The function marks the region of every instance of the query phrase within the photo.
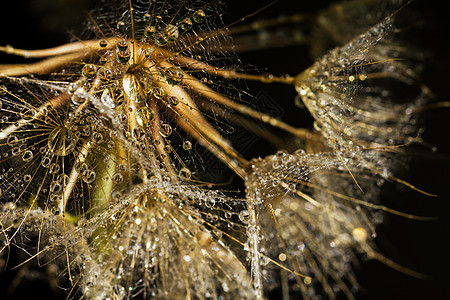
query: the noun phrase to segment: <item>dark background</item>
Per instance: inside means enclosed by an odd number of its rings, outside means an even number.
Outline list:
[[[408,220],[393,216],[385,216],[386,222],[380,226],[378,243],[381,250],[386,256],[403,265],[432,276],[432,280],[419,280],[393,270],[375,261],[364,262],[357,272],[363,290],[356,295],[357,299],[450,299],[450,255],[449,251],[450,227],[449,214],[450,188],[450,108],[442,108],[424,112],[423,117],[423,139],[430,144],[437,147],[437,152],[432,152],[422,147],[416,147],[412,155],[410,170],[401,177],[424,190],[440,195],[436,198],[430,198],[410,190],[399,188],[391,188],[387,194],[383,195],[383,202],[393,207],[409,213],[428,216],[438,216],[440,220],[433,222],[424,222]],[[0,10],[0,45],[10,44],[18,48],[44,48],[58,45],[67,41],[70,29],[75,28],[74,33],[79,32],[80,22],[84,17],[83,12],[96,1],[82,0],[24,0],[20,1],[3,1]],[[414,37],[431,54],[426,60],[426,67],[424,71],[424,83],[430,87],[436,95],[435,101],[450,101],[449,84],[450,75],[449,50],[450,27],[448,14],[449,4],[437,5],[436,1],[418,1],[412,3],[410,8],[421,12],[420,18],[411,20],[411,30],[416,30]],[[267,50],[240,54],[244,65],[257,65],[262,73],[266,68],[276,75],[284,73],[297,74],[311,63],[306,48],[301,45],[286,48]],[[296,94],[293,88],[279,85],[249,84],[253,91],[263,90],[285,110],[283,118],[295,124],[302,125],[297,114],[304,113],[291,105]],[[313,12],[325,7],[333,1],[306,1],[278,1],[273,6],[257,15],[254,19],[262,18],[295,12]],[[263,6],[270,1],[234,1],[227,1],[228,10],[225,19],[229,21],[234,21]],[[37,286],[28,285],[20,288],[17,299],[33,294],[33,299],[38,299],[46,293],[44,288],[39,287],[42,293],[36,291]],[[15,58],[1,54],[0,64],[19,61]],[[257,149],[248,149],[247,156],[256,153]],[[276,290],[270,297],[276,300],[279,296]]]

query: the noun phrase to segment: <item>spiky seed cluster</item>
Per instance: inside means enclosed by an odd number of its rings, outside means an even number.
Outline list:
[[[261,159],[252,161],[253,171],[247,182],[248,200],[254,202],[261,230],[261,251],[269,257],[277,257],[280,261],[288,263],[291,269],[316,279],[314,281],[289,275],[289,281],[293,281],[294,291],[311,296],[310,283],[322,285],[327,295],[332,298],[336,290],[342,290],[350,299],[352,294],[351,288],[357,288],[356,280],[350,267],[360,252],[370,255],[377,250],[371,240],[376,235],[375,226],[381,219],[380,213],[372,210],[376,206],[370,203],[376,198],[379,188],[372,183],[377,179],[365,172],[363,167],[353,159],[347,161],[347,168],[343,167],[341,159],[332,153],[317,155],[300,151],[294,154],[283,152]],[[264,276],[275,276],[276,272],[273,265],[262,259],[263,271]],[[359,186],[365,191],[363,195],[354,183],[349,171],[358,179]]]
[[[311,136],[304,149],[291,154],[281,151],[274,155],[251,161],[250,173],[246,181],[247,197],[253,218],[252,226],[258,229],[256,234],[249,234],[249,244],[271,257],[277,257],[282,262],[287,261],[290,269],[315,278],[313,282],[288,274],[285,280],[292,283],[292,288],[308,298],[314,295],[309,285],[320,284],[329,298],[334,298],[335,291],[340,290],[350,299],[358,285],[349,267],[360,253],[389,262],[378,254],[376,247],[372,240],[376,236],[375,227],[382,219],[381,213],[376,210],[405,215],[376,204],[379,190],[385,179],[397,179],[391,175],[395,167],[392,159],[397,147],[416,141],[415,111],[423,102],[423,94],[427,92],[426,88],[416,85],[418,95],[415,101],[404,104],[395,104],[395,98],[391,91],[384,86],[387,80],[408,85],[409,90],[416,82],[414,73],[393,54],[397,48],[385,41],[392,29],[393,16],[388,16],[363,33],[319,58],[312,66],[295,77],[293,83],[304,105],[314,118],[314,128],[321,133],[321,143]],[[254,257],[261,262],[254,267],[265,278],[273,276],[273,265],[263,258]],[[345,25],[338,22],[337,28]],[[328,14],[320,14],[324,19]]]

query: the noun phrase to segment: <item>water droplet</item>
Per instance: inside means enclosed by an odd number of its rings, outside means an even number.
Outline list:
[[[145,132],[142,128],[138,127],[133,130],[132,135],[135,140],[140,141],[144,140],[145,136]]]
[[[196,23],[200,23],[204,22],[204,21],[206,17],[206,15],[204,11],[200,9],[201,10],[196,11],[193,16],[193,21]]]
[[[191,29],[193,24],[190,18],[187,18],[183,20],[181,24],[181,29],[185,31],[189,30]]]
[[[13,135],[10,135],[7,140],[7,144],[11,146],[18,142],[18,140],[17,136]]]
[[[12,152],[13,157],[14,156],[19,154],[20,150],[20,148],[18,147],[14,147],[11,152]]]
[[[139,149],[138,150],[142,152],[143,150],[144,152],[146,148],[147,150],[147,145],[146,147],[145,143],[139,142],[135,144],[137,145],[135,146]]]
[[[124,98],[123,89],[115,85],[114,85],[105,89],[102,94],[101,99],[105,105],[106,105],[110,108],[113,108],[119,106],[124,102]]]
[[[261,81],[265,83],[272,83],[273,81],[274,76],[272,74],[268,73],[264,73],[262,76],[262,77]]]
[[[181,168],[179,172],[179,176],[183,179],[189,180],[191,178],[191,174],[192,175],[190,170],[184,167],[182,168]]]
[[[49,167],[51,163],[51,159],[48,157],[43,157],[42,161],[41,162],[41,166],[45,168],[48,168]]]
[[[246,210],[243,210],[239,212],[239,218],[242,222],[247,223],[249,221],[250,217],[250,213]]]
[[[107,40],[103,39],[99,41],[99,45],[101,48],[105,48],[109,45],[108,44]]]
[[[30,150],[25,151],[22,155],[23,162],[24,161],[26,162],[29,161],[33,158],[33,152]]]
[[[118,23],[117,21],[117,29],[121,29],[124,25],[125,27],[125,23],[123,21],[119,21]]]
[[[99,64],[104,65],[110,61],[108,58],[104,57],[100,57],[99,62]]]
[[[96,174],[93,170],[87,169],[82,172],[82,180],[87,183],[89,184],[95,181]]]
[[[163,123],[163,124],[160,125],[160,129],[159,131],[162,136],[167,137],[171,135],[172,131],[172,127],[168,124]]]
[[[168,99],[169,103],[169,105],[174,106],[178,105],[179,103],[179,99],[177,97],[173,96]]]
[[[212,231],[214,235],[215,235],[218,240],[220,240],[222,238],[223,234],[221,230],[217,229],[213,229]]]
[[[0,96],[7,94],[8,91],[5,85],[1,85],[0,88]]]
[[[143,108],[139,108],[136,113],[136,119],[139,125],[146,127],[150,126],[154,123],[155,119],[155,115],[152,109],[151,109],[147,107],[141,107]]]
[[[86,100],[87,99],[83,96],[80,96],[77,92],[77,94],[72,95],[71,99],[73,104],[77,105],[77,106],[84,103]]]
[[[53,206],[51,210],[51,213],[55,215],[59,215],[60,214],[60,210],[58,206]]]
[[[116,54],[116,58],[117,62],[121,63],[122,64],[127,64],[131,57],[131,52],[128,50],[124,50],[126,51],[118,51]]]
[[[116,46],[118,51],[121,52],[126,51],[128,48],[128,44],[127,40],[119,40],[121,41],[117,42]]]
[[[165,69],[163,73],[163,76],[165,76],[166,82],[172,85],[176,85],[182,82],[184,75],[182,69],[178,67],[172,67]]]
[[[113,74],[112,70],[106,67],[100,67],[97,73],[98,78],[101,82],[105,83],[112,80]]]
[[[87,79],[91,79],[95,77],[97,72],[97,67],[95,65],[91,64],[87,64],[83,66],[82,71],[82,75]]]
[[[164,147],[164,151],[167,153],[171,153],[172,152],[172,148],[171,145],[165,145]]]
[[[117,173],[113,175],[112,178],[113,183],[117,185],[121,183],[123,180],[123,175],[119,173]]]
[[[158,99],[160,99],[160,100],[164,98],[165,94],[164,88],[163,90],[161,87],[158,87],[153,90],[153,96]]]
[[[127,166],[125,164],[121,163],[122,164],[118,164],[116,167],[116,171],[119,172],[125,172],[127,170]]]
[[[156,29],[155,26],[148,26],[145,30],[145,35],[148,39],[152,39],[154,38],[156,33]]]
[[[183,144],[183,149],[188,151],[192,149],[192,143],[189,141],[184,141]]]
[[[25,182],[30,182],[32,178],[33,177],[29,174],[25,174],[23,179],[24,179]]]

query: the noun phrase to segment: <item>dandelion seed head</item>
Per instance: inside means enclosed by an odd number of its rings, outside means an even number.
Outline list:
[[[375,227],[384,219],[376,200],[386,179],[391,179],[397,161],[383,149],[414,141],[416,120],[413,112],[423,100],[420,96],[412,104],[395,103],[395,93],[378,81],[379,77],[408,85],[415,82],[415,71],[404,63],[393,59],[405,52],[387,39],[392,30],[392,17],[383,19],[365,32],[355,32],[355,27],[335,18],[343,13],[342,7],[334,6],[318,15],[316,27],[326,36],[334,19],[343,35],[331,33],[330,43],[340,46],[319,57],[313,65],[295,77],[266,73],[260,76],[239,74],[232,56],[223,50],[228,40],[221,23],[221,3],[194,1],[176,5],[170,1],[138,1],[118,1],[94,11],[80,40],[53,51],[39,70],[30,66],[26,73],[13,67],[0,67],[7,73],[1,84],[0,175],[1,218],[3,250],[12,244],[26,249],[28,238],[38,250],[36,257],[46,256],[65,266],[60,272],[69,279],[75,297],[98,299],[151,298],[259,298],[278,285],[280,274],[289,290],[313,298],[318,287],[330,298],[341,292],[350,298],[357,286],[352,264],[361,254],[371,258],[375,252]],[[252,109],[245,104],[245,91],[232,87],[228,81],[240,78],[256,78],[263,83],[290,82],[297,91],[296,105],[307,109],[314,120],[312,131],[295,128],[270,115]],[[279,150],[275,154],[247,161],[226,137],[240,125],[272,141],[278,141],[276,134],[247,122],[245,116],[295,136],[296,151]],[[220,160],[245,183],[245,192],[228,191],[201,179],[205,152]],[[326,43],[314,38],[312,50],[323,51]],[[48,76],[47,80],[31,77],[15,78],[29,73]],[[344,15],[354,17],[360,12],[357,8]],[[5,47],[4,52],[16,52],[13,47]]]

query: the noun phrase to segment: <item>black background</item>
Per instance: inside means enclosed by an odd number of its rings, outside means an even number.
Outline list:
[[[425,112],[423,116],[424,140],[438,148],[437,152],[423,151],[418,155],[413,155],[409,173],[402,174],[402,178],[427,191],[438,194],[438,198],[430,198],[406,189],[392,189],[384,197],[384,203],[414,214],[440,217],[436,222],[424,222],[408,220],[393,216],[386,216],[386,221],[379,229],[379,247],[385,255],[400,263],[413,269],[431,275],[432,280],[419,280],[393,270],[378,262],[372,261],[363,263],[357,274],[363,290],[356,295],[357,299],[450,299],[450,255],[449,251],[450,227],[449,215],[450,187],[450,107]],[[0,45],[10,44],[18,48],[42,48],[54,46],[66,42],[70,29],[75,28],[74,33],[78,32],[83,12],[96,1],[82,0],[33,0],[11,1],[2,1],[0,8]],[[424,81],[436,94],[436,101],[450,101],[450,82],[449,44],[450,30],[448,13],[450,4],[439,4],[435,1],[419,1],[412,2],[411,7],[421,12],[421,17],[411,21],[412,30],[417,30],[415,37],[432,55],[426,60],[427,66],[424,72]],[[244,65],[256,65],[262,72],[266,68],[275,74],[287,73],[295,75],[312,63],[304,46],[296,46],[241,54]],[[298,110],[291,105],[296,94],[293,88],[279,85],[249,84],[253,91],[263,90],[285,109],[284,118],[295,124],[301,125],[298,120]],[[313,12],[326,7],[331,1],[280,1],[258,15],[254,19],[262,18],[295,12]],[[233,21],[252,12],[268,3],[270,1],[234,1],[227,1],[228,10],[225,16],[226,20]],[[32,294],[34,299],[40,299],[40,295],[46,298],[45,291],[37,286],[25,286],[19,290],[18,299]],[[1,54],[0,63],[16,62],[16,58]],[[247,154],[260,153],[258,149],[250,149]],[[280,296],[276,290],[270,297],[276,299]],[[3,290],[0,290],[0,298],[3,299]],[[42,292],[35,291],[38,287]]]

